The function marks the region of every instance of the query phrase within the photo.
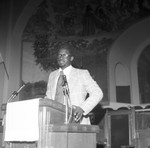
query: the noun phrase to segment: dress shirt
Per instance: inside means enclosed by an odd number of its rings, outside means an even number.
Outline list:
[[[67,82],[69,77],[69,76],[72,69],[72,65],[69,66],[63,70],[60,68],[59,67],[59,71],[63,71],[64,75],[66,75]]]

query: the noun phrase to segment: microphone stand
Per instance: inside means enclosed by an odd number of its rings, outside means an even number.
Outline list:
[[[72,114],[72,108],[70,99],[69,90],[67,83],[63,85],[63,90],[65,101],[65,110],[66,108],[65,116],[65,124],[68,124],[70,121]],[[71,107],[71,111],[69,119],[68,120],[69,108],[69,103]]]

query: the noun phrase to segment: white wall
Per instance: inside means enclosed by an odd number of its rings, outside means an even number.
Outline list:
[[[150,37],[150,28],[149,30],[150,22],[150,18],[148,18],[146,19],[141,21],[132,26],[127,30],[123,33],[121,35],[115,42],[110,51],[108,61],[108,78],[109,76],[108,83],[108,91],[111,103],[112,102],[116,102],[116,93],[115,86],[116,82],[115,77],[115,68],[117,63],[121,63],[129,69],[131,84],[131,99],[133,104],[139,104],[139,93],[138,86],[137,67],[137,60],[141,51],[147,46],[150,42],[148,41]]]
[[[4,51],[5,51],[4,55],[6,60],[6,65],[8,70],[9,76],[9,81],[4,73],[3,75],[2,73],[3,84],[3,90],[2,94],[3,97],[1,103],[0,101],[0,105],[7,102],[8,99],[14,91],[18,90],[18,89],[20,86],[21,68],[21,61],[22,43],[22,35],[25,27],[29,19],[34,13],[39,4],[43,1],[41,0],[30,0],[26,6],[25,6],[17,20],[14,26],[14,28],[12,28],[11,18],[13,14],[12,12],[10,15],[10,21],[9,23],[7,36],[5,42]],[[19,97],[15,98],[17,100],[18,98]],[[0,112],[2,113],[1,109]]]

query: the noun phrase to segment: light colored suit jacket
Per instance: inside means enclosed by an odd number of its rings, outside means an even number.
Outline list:
[[[103,96],[102,90],[100,88],[97,83],[93,79],[87,70],[78,69],[73,67],[68,78],[67,77],[69,89],[70,95],[71,104],[74,105],[81,107],[84,111],[84,115],[87,115],[101,100]],[[55,70],[54,72],[50,73],[48,82],[46,96],[47,98],[55,100],[55,96],[57,80],[59,74],[59,70]],[[89,118],[83,118],[81,122],[81,124],[90,124],[90,122]],[[86,100],[87,92],[89,95],[89,96]]]

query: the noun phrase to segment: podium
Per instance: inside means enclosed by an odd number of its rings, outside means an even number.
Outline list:
[[[25,141],[11,141],[10,148],[96,148],[96,135],[99,131],[99,127],[94,125],[82,125],[74,123],[67,124],[63,124],[65,123],[65,106],[53,100],[47,99],[40,99],[39,102],[39,139],[36,141],[31,142]]]

